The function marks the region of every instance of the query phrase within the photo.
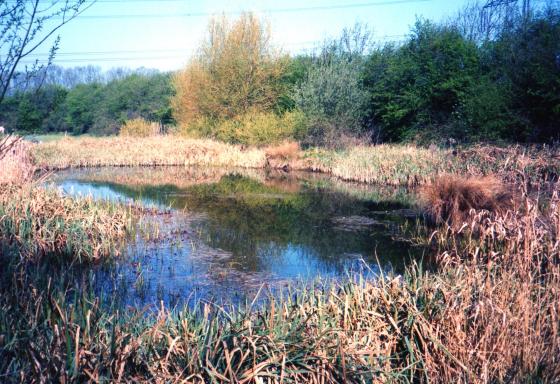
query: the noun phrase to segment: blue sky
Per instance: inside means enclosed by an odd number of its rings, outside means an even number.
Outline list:
[[[230,1],[220,0],[206,1],[184,0],[99,0],[93,6],[61,30],[61,43],[55,63],[63,66],[98,65],[106,69],[120,66],[157,68],[161,70],[175,70],[184,65],[203,37],[209,15],[225,13],[233,17],[241,11],[252,11],[266,18],[271,24],[274,42],[288,52],[295,53],[309,49],[327,37],[336,37],[344,27],[352,26],[356,21],[366,23],[373,29],[376,38],[387,40],[397,40],[402,39],[418,16],[435,20],[441,20],[451,16],[467,2],[466,0],[312,0],[308,1],[288,0],[282,1],[264,0],[256,1],[240,0]],[[43,58],[45,54],[40,51],[36,57]]]

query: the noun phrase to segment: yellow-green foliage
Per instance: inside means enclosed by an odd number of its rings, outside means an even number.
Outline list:
[[[235,143],[235,142],[252,145],[259,145],[279,143],[284,140],[299,137],[306,127],[305,117],[302,112],[298,111],[287,112],[280,116],[271,112],[262,112],[253,111],[236,118],[222,121],[215,129],[215,137],[220,140]]]
[[[270,41],[270,27],[251,13],[244,13],[234,23],[224,17],[212,19],[209,23],[207,37],[202,43],[198,53],[185,68],[174,77],[173,82],[176,92],[172,100],[175,118],[180,125],[188,125],[201,118],[208,118],[218,121],[242,116],[253,109],[260,111],[270,111],[277,101],[279,95],[284,90],[281,80],[288,63],[287,56],[272,48]]]
[[[160,133],[160,128],[158,124],[154,122],[150,122],[144,119],[140,118],[128,120],[120,127],[120,136],[142,137],[146,137],[156,135]]]
[[[176,133],[185,137],[198,139],[211,137],[214,133],[216,122],[208,117],[201,116],[191,120],[187,123],[180,124],[176,129]]]

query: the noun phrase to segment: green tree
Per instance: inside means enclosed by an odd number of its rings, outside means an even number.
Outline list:
[[[309,120],[309,126],[307,137],[303,140],[312,144],[337,145],[341,143],[341,135],[358,136],[363,133],[368,101],[368,94],[363,85],[362,75],[364,67],[365,58],[371,46],[371,32],[365,25],[357,24],[352,28],[344,30],[338,39],[328,40],[324,43],[318,55],[312,57],[304,74],[303,80],[295,87],[294,98],[296,107],[305,113]]]
[[[512,136],[518,140],[539,141],[545,141],[553,139],[560,140],[560,11],[556,8],[548,8],[537,13],[528,21],[518,19],[515,23],[506,26],[499,37],[492,46],[488,64],[494,69],[493,73],[497,82],[505,83],[511,93],[511,106],[516,115],[516,120],[521,122],[521,127],[512,132]]]
[[[436,127],[446,127],[450,129],[442,134],[454,136],[459,132],[454,132],[449,125],[452,121],[454,113],[458,112],[461,102],[475,83],[479,74],[480,64],[478,48],[475,43],[464,38],[455,27],[439,26],[428,21],[417,21],[410,38],[402,47],[387,46],[374,52],[368,61],[365,73],[365,84],[370,94],[369,112],[372,124],[380,130],[383,139],[392,141],[410,139],[416,135],[433,131]]]

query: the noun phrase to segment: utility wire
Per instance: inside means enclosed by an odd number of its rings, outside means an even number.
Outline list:
[[[286,13],[299,12],[322,11],[346,9],[369,7],[383,6],[404,4],[425,2],[429,2],[434,0],[388,0],[384,1],[370,2],[364,3],[340,4],[287,8],[274,8],[261,10],[264,13]],[[164,14],[125,14],[103,15],[81,15],[79,19],[119,19],[142,18],[171,18],[194,17],[206,17],[218,14],[233,15],[238,15],[243,13],[245,11],[230,11],[228,12],[195,12]],[[113,0],[113,2],[117,2],[120,0]]]
[[[172,53],[193,53],[196,49],[191,47],[189,48],[184,48],[166,49],[126,50],[110,51],[91,51],[69,52],[61,52],[56,54],[55,62],[92,61],[134,60],[150,60],[170,58],[184,58],[185,56],[180,56],[176,55],[172,56],[146,56],[146,54],[153,53]],[[319,45],[321,41],[304,41],[284,44],[279,44],[282,46],[308,46]],[[381,41],[399,41],[399,38],[407,37],[406,33],[401,35],[389,35],[379,36],[377,39]],[[49,53],[35,53],[29,56],[29,59],[46,59]],[[27,63],[32,63],[34,60],[28,60]],[[114,55],[125,55],[123,56],[112,56]],[[134,56],[138,54],[143,56]]]

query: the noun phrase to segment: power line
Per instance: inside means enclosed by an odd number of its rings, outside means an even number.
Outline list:
[[[382,1],[363,3],[326,5],[320,6],[314,6],[287,8],[274,8],[262,10],[263,13],[288,13],[299,12],[322,11],[346,9],[405,4],[414,3],[429,2],[433,0],[385,0],[387,1]],[[161,14],[126,14],[104,15],[81,15],[79,19],[119,19],[142,18],[170,18],[193,17],[206,17],[218,14],[233,15],[238,15],[243,13],[245,11],[230,11],[221,13],[211,12],[191,12],[183,13]],[[113,0],[110,2],[119,2],[123,0]]]
[[[193,46],[183,48],[161,49],[126,50],[110,51],[90,51],[68,52],[61,52],[56,54],[55,61],[86,61],[124,60],[148,59],[169,58],[179,58],[185,56],[144,56],[149,53],[187,53],[194,50]],[[315,45],[319,46],[322,42],[315,40],[310,40],[278,45],[285,46],[308,46]],[[395,41],[399,38],[403,38],[408,35],[386,35],[382,36],[378,36],[376,40],[391,40]],[[48,55],[47,53],[32,53],[27,58],[46,59]],[[113,55],[121,55],[117,57],[110,57]],[[94,57],[96,56],[111,56],[109,57]],[[140,53],[142,56],[133,56]],[[32,63],[32,60],[27,60],[28,63]],[[94,56],[88,58],[83,56]],[[62,57],[62,60],[57,59]]]

